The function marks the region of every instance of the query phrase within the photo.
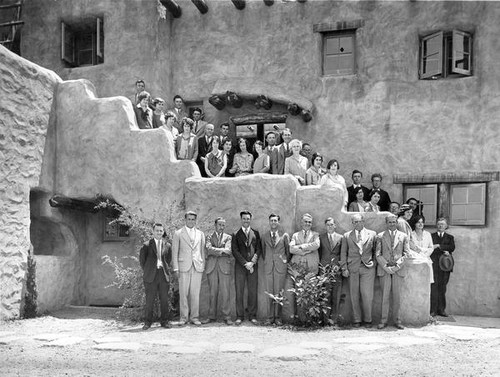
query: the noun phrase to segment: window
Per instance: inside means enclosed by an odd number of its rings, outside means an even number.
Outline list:
[[[426,224],[431,225],[436,225],[437,205],[437,192],[438,192],[436,184],[432,184],[426,185],[405,186],[405,202],[410,198],[414,198],[420,201],[419,206],[422,210],[422,214],[426,220]]]
[[[447,32],[442,31],[423,37],[420,42],[420,69],[419,71],[420,79],[434,79],[450,77],[472,76],[472,36],[470,33],[457,30]]]
[[[322,40],[323,44],[322,55],[322,75],[347,75],[355,73],[355,30],[350,31],[332,32],[322,33]]]
[[[450,222],[454,225],[485,225],[485,213],[486,207],[485,203],[486,185],[485,183],[479,183],[477,184],[461,184],[451,185],[451,189]]]
[[[72,24],[61,22],[61,59],[70,67],[78,67],[95,65],[104,63],[104,41],[103,22],[101,18],[92,18],[88,20],[77,24]]]

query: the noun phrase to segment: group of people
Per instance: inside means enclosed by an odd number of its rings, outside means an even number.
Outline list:
[[[291,282],[288,272],[288,263],[294,263],[303,266],[307,272],[318,273],[320,264],[337,266],[340,274],[334,284],[328,286],[331,311],[329,316],[334,323],[338,313],[343,279],[349,279],[349,285],[354,327],[372,327],[372,310],[375,276],[379,277],[382,288],[382,316],[377,328],[382,329],[388,325],[390,299],[392,295],[392,311],[396,328],[403,329],[400,314],[400,289],[407,272],[405,265],[406,258],[431,257],[434,280],[431,284],[431,315],[447,315],[445,294],[451,266],[445,261],[454,250],[454,237],[446,233],[447,221],[442,217],[437,224],[438,231],[430,235],[424,228],[425,219],[420,214],[415,223],[415,230],[408,233],[406,217],[411,216],[411,208],[406,204],[401,207],[400,217],[390,213],[385,217],[387,230],[378,234],[374,231],[365,228],[364,215],[358,212],[352,216],[352,230],[342,235],[336,232],[337,223],[330,217],[324,220],[325,231],[321,234],[312,230],[313,218],[310,214],[304,214],[301,219],[301,229],[291,236],[281,230],[279,215],[273,213],[268,216],[270,227],[261,233],[251,226],[253,214],[248,211],[240,211],[241,228],[232,235],[225,233],[226,221],[221,216],[215,219],[213,232],[206,235],[196,228],[197,214],[190,211],[185,213],[185,226],[175,232],[171,245],[163,239],[164,229],[162,224],[153,224],[153,238],[140,250],[140,264],[143,269],[146,300],[144,330],[150,329],[153,319],[153,303],[159,295],[161,314],[160,323],[162,327],[181,326],[189,322],[197,326],[217,320],[219,306],[226,325],[241,324],[245,319],[245,285],[247,289],[246,317],[252,324],[257,324],[257,304],[258,264],[262,263],[266,284],[266,292],[276,296],[284,291],[287,280]],[[167,271],[170,265],[179,282],[179,299],[180,319],[175,322],[168,322],[168,288],[170,283]],[[206,272],[209,288],[209,316],[202,321],[199,315],[199,304],[202,276]],[[282,307],[269,297],[265,325],[282,325]],[[230,300],[230,283],[233,270],[233,259],[236,297],[236,321],[232,322]]]

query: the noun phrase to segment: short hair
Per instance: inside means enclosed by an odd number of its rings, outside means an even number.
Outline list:
[[[164,228],[163,224],[158,222],[157,222],[155,223],[154,223],[152,228],[155,229],[156,227],[160,227]]]
[[[297,139],[294,139],[290,141],[289,146],[291,147],[295,145],[298,145],[302,150],[302,143],[301,141]]]
[[[417,205],[419,204],[419,200],[413,197],[412,197],[408,199],[406,199],[408,200],[404,203],[409,204],[410,201],[413,200],[418,203],[417,204]]]
[[[241,152],[240,146],[239,146],[242,140],[243,142],[244,140],[247,149],[248,151],[248,140],[244,138],[239,138],[237,143],[238,145],[237,147],[240,152]]]
[[[228,138],[226,138],[223,143],[222,146],[223,147],[228,143],[232,144],[232,140]]]
[[[210,127],[215,128],[213,124],[209,123],[207,123],[205,127],[205,131],[207,127],[211,128],[208,126],[212,126]]]
[[[400,204],[401,203],[394,201],[393,201],[389,203],[391,204],[389,205],[396,204],[397,204],[399,208]]]
[[[415,225],[420,219],[422,219],[425,225],[425,221],[426,221],[424,216],[419,214],[420,215],[416,215],[412,221],[414,221]]]
[[[224,221],[226,220],[222,217],[220,216],[216,218],[214,222],[215,225],[217,225],[218,221]]]
[[[274,217],[275,217],[279,220],[277,221],[280,221],[280,216],[274,213],[271,213],[269,216],[269,220]]]
[[[364,191],[362,187],[357,187],[356,189],[355,187],[354,193],[356,196],[358,192],[359,194],[359,191],[362,191],[364,195]],[[370,197],[371,199],[371,194]]]
[[[386,216],[385,221],[387,224],[388,220],[393,219],[397,220],[397,216],[393,214],[389,214],[391,215]]]
[[[258,140],[254,143],[253,147],[253,151],[256,152],[256,145],[260,145],[263,149],[264,147],[264,143],[262,141]]]
[[[330,159],[327,165],[327,169],[331,169],[330,168],[335,162],[337,165],[337,169],[341,169],[340,168],[339,162],[335,159],[331,159],[331,161]]]
[[[290,132],[291,135],[292,133],[291,129],[287,128],[285,128],[282,130],[282,134],[283,133],[286,131]]]
[[[301,220],[304,220],[306,218],[310,218],[312,222],[313,218],[313,216],[311,214],[307,213],[306,213],[302,215]]]
[[[404,215],[405,212],[409,211],[413,211],[411,207],[407,204],[403,204],[402,206],[401,204],[398,215],[400,216]]]
[[[215,141],[220,144],[220,140],[219,136],[215,135],[212,137],[212,143]]]
[[[273,131],[269,131],[265,136],[266,141],[267,139],[267,137],[271,134],[275,136],[276,138],[276,133]]]
[[[324,159],[323,157],[324,156],[319,153],[315,153],[317,152],[313,153],[312,157],[311,158],[311,164],[314,165],[314,162],[318,157],[321,158],[322,163]]]
[[[356,169],[352,171],[352,173],[351,177],[355,176],[353,175],[358,173],[362,176],[361,177],[363,176],[362,172]]]
[[[360,219],[358,220],[364,221],[364,217],[361,213],[357,213],[353,215],[351,219],[351,222],[355,220],[356,219]]]
[[[145,87],[145,83],[144,80],[140,79],[136,81],[135,84],[136,85],[140,83],[144,84]]]
[[[307,146],[311,146],[310,143],[305,142],[303,143],[302,144],[302,148],[304,148],[307,144]]]
[[[370,193],[369,197],[370,199],[376,194],[378,194],[380,197],[381,195],[380,193],[382,192],[378,189],[374,189],[376,190],[372,190]]]
[[[240,218],[242,218],[244,214],[245,215],[249,215],[250,217],[251,218],[252,218],[252,214],[251,212],[247,210],[244,210],[240,212]]]
[[[192,119],[185,117],[181,119],[181,128],[182,130],[185,124],[186,126],[186,124],[190,126],[191,129],[191,131],[194,126],[194,121]]]
[[[225,123],[220,124],[219,128],[223,128],[221,127],[226,126],[229,128],[230,127],[229,123],[223,122]]]
[[[176,118],[175,117],[175,115],[172,111],[168,110],[170,111],[166,111],[164,114],[165,119],[172,117]]]
[[[150,94],[146,91],[143,91],[138,94],[138,100],[139,102],[143,100],[144,99],[148,99],[150,98]]]
[[[152,103],[154,107],[155,106],[156,107],[158,103],[162,102],[165,103],[165,102],[162,98],[158,97],[154,99]]]
[[[182,99],[180,100],[184,102],[183,98],[179,95],[178,94],[173,97],[173,99],[174,103],[176,99]]]
[[[441,217],[437,219],[436,224],[441,221],[444,221],[448,226],[448,221],[445,217]]]
[[[373,175],[372,173],[371,180],[372,182],[374,178],[380,178],[381,181],[383,179],[381,174],[379,173],[374,173]]]
[[[198,107],[196,107],[192,109],[192,113],[196,112],[200,112],[198,113],[202,114],[202,110]]]
[[[329,222],[329,221],[333,221],[335,224],[335,219],[334,221],[333,217],[327,217],[324,222],[325,224]]]
[[[197,213],[193,211],[189,211],[185,212],[185,219],[187,219],[187,217],[191,215],[196,217],[194,218],[197,218]]]

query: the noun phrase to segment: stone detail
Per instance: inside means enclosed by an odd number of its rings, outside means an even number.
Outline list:
[[[50,347],[62,347],[71,346],[80,343],[86,339],[81,337],[80,337],[66,336],[68,337],[63,337],[44,344],[43,345],[43,346]]]
[[[253,353],[255,350],[255,345],[246,343],[226,343],[220,345],[219,350],[222,353]]]
[[[34,340],[49,342],[69,336],[68,334],[52,333],[48,333],[44,334],[40,334],[33,337]]]
[[[106,337],[105,337],[93,339],[94,342],[98,344],[111,343],[118,343],[123,342],[123,339],[121,337],[115,336],[108,336]]]
[[[277,346],[279,347],[270,348],[263,351],[259,356],[265,358],[275,359],[283,361],[299,361],[307,359],[319,355],[319,350],[313,349],[306,349],[298,347],[292,346]]]
[[[95,345],[92,348],[94,349],[108,351],[136,351],[140,349],[142,347],[140,343],[132,342],[113,342],[111,343],[103,343]]]

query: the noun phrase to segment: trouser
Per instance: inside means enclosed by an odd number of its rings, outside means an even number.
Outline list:
[[[199,320],[199,298],[200,294],[202,277],[203,273],[198,271],[197,272],[193,265],[187,272],[179,272],[179,287],[180,321],[184,322]]]
[[[372,306],[374,290],[375,272],[375,268],[368,268],[363,265],[361,265],[358,272],[350,272],[349,281],[350,293],[353,312],[353,323],[360,323],[362,320],[362,316],[365,323],[372,323]],[[360,302],[360,297],[361,299],[361,305]]]
[[[153,323],[153,314],[154,304],[157,294],[159,297],[161,314],[160,319],[161,322],[165,322],[168,320],[169,312],[169,284],[166,279],[164,273],[163,269],[157,269],[153,282],[148,283],[144,281],[146,299],[145,310],[145,322],[149,324]]]
[[[248,300],[247,305],[248,315],[249,319],[255,319],[257,311],[257,298],[258,276],[258,268],[255,264],[253,273],[251,273],[243,266],[236,262],[235,267],[235,280],[236,302],[236,309],[237,319],[243,320],[245,311],[244,308],[244,293],[245,283],[247,286]]]
[[[338,315],[342,285],[342,277],[338,276],[336,281],[332,284],[328,283],[326,286],[329,296],[329,305],[331,308],[328,313],[326,317],[335,321]]]
[[[286,272],[280,273],[273,268],[272,272],[266,274],[266,291],[274,295],[277,295],[285,288]],[[269,297],[268,300],[268,305],[267,316],[269,320],[282,319],[282,306],[277,303]]]
[[[449,281],[450,276],[450,272],[442,271],[439,267],[438,263],[433,263],[434,283],[431,284],[431,313],[441,313],[445,311],[446,307],[446,287]]]
[[[382,304],[381,323],[387,324],[389,313],[389,301],[392,292],[393,317],[396,323],[401,323],[400,314],[400,292],[403,278],[396,274],[389,274],[387,273],[381,277],[381,281],[383,293],[382,300]]]
[[[230,319],[230,274],[225,274],[221,271],[217,265],[216,265],[213,271],[208,274],[207,275],[209,290],[209,318],[215,320],[217,319],[218,298],[220,294],[221,301],[222,313],[225,320]]]

